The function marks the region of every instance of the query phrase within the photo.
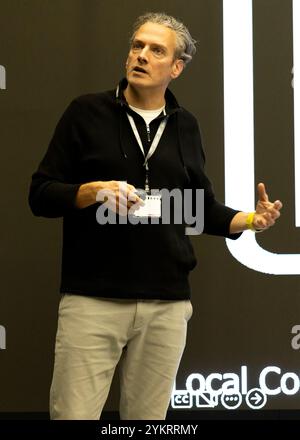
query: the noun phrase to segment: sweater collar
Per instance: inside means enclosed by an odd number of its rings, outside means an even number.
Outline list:
[[[176,123],[178,140],[179,142],[179,152],[182,164],[187,176],[190,180],[184,158],[179,124],[179,114],[182,110],[172,92],[167,88],[165,94],[166,105],[165,109],[168,116],[174,113]],[[120,109],[124,107],[128,113],[133,113],[133,116],[137,114],[131,110],[128,104],[124,95],[124,91],[126,88],[128,83],[126,78],[123,78],[120,82],[116,89],[115,98],[118,105]],[[127,154],[125,150],[123,145],[122,124],[122,110],[119,113],[119,131],[120,147],[123,155],[126,160],[127,158]],[[162,115],[157,118],[165,117]]]
[[[165,94],[166,108],[165,106],[166,114],[170,115],[180,110],[182,110],[181,109],[173,93],[167,87]],[[126,88],[128,84],[127,78],[123,78],[119,83],[116,89],[116,101],[119,105],[128,107],[129,108],[128,104],[124,95],[124,91]]]

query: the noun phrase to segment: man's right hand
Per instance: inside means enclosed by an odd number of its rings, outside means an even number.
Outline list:
[[[97,202],[105,202],[108,208],[120,215],[127,215],[128,211],[133,205],[138,204],[138,205],[143,204],[143,200],[135,194],[136,188],[126,182],[113,180],[111,181],[97,181],[88,183],[81,185],[77,193],[75,204],[77,208],[82,209],[87,207]]]

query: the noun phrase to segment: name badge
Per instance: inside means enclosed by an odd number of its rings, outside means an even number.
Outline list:
[[[137,217],[154,217],[158,218],[161,217],[161,195],[146,195],[146,197],[144,200],[144,205],[139,207],[134,211],[133,215]]]

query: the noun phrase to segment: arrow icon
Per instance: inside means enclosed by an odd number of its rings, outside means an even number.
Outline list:
[[[259,409],[266,405],[267,400],[267,397],[265,393],[259,388],[254,388],[251,390],[249,390],[246,396],[246,402],[249,407],[253,409]]]
[[[251,400],[255,400],[255,405],[258,405],[262,399],[262,396],[261,396],[256,392],[254,396],[249,399]]]

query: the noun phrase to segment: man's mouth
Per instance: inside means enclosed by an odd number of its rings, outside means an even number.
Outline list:
[[[142,68],[137,66],[133,68],[133,71],[143,73],[148,73]]]

